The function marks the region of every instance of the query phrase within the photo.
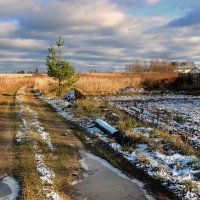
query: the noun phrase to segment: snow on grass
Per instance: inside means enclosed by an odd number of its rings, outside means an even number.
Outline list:
[[[55,176],[54,172],[48,167],[45,165],[44,161],[44,157],[41,152],[40,150],[36,150],[39,148],[36,146],[35,147],[36,152],[35,155],[35,159],[37,162],[37,171],[38,171],[40,175],[40,179],[41,179],[44,186],[43,190],[47,191],[45,193],[47,199],[55,200],[59,200],[60,199],[59,195],[55,192],[55,190],[53,186],[53,179]]]
[[[183,134],[187,137],[188,141],[192,142],[194,147],[200,148],[200,97],[196,96],[172,95],[169,94],[164,96],[160,95],[133,95],[127,96],[111,97],[107,98],[111,105],[116,107],[145,122],[158,126],[158,127],[166,129],[172,133]]]
[[[2,182],[7,185],[8,185],[9,189],[10,188],[11,192],[12,193],[4,198],[8,200],[13,200],[17,199],[20,188],[18,183],[17,182],[13,177],[7,176],[5,177],[4,177]]]
[[[20,143],[24,141],[28,140],[29,126],[27,121],[24,117],[23,115],[24,109],[24,107],[23,107],[21,99],[20,100],[19,96],[16,96],[16,102],[19,108],[18,111],[18,117],[20,118],[21,122],[19,126],[19,130],[18,128],[15,139],[17,143]]]
[[[149,137],[149,135],[152,131],[154,129],[150,128],[140,127],[135,127],[137,128],[132,128],[132,134],[137,133],[138,133],[138,132],[143,134],[144,136]]]
[[[16,136],[15,139],[17,143],[21,143],[24,137],[23,133],[21,131],[17,130]]]
[[[51,185],[52,183],[52,178],[56,177],[55,176],[52,170],[51,170],[45,165],[44,161],[44,157],[38,150],[37,153],[35,155],[35,159],[37,162],[37,170],[40,174],[40,177],[45,184],[47,184]]]
[[[60,200],[60,198],[57,193],[56,193],[52,191],[48,192],[50,193],[47,193],[46,197],[48,198],[46,199],[55,200]]]
[[[39,135],[41,136],[43,141],[47,144],[50,149],[53,150],[53,146],[51,142],[50,134],[42,127],[40,122],[39,121],[38,117],[38,113],[30,108],[30,107],[27,106],[26,108],[27,112],[31,114],[31,124]]]

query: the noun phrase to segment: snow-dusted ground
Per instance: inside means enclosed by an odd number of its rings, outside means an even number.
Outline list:
[[[95,125],[92,119],[88,118],[80,117],[82,116],[76,117],[73,113],[73,109],[69,109],[62,105],[65,105],[65,101],[60,99],[55,99],[45,98],[41,95],[40,98],[50,104],[54,108],[56,109],[58,113],[68,120],[74,123],[83,129],[89,134],[97,136],[101,140],[107,143],[112,148],[123,156],[128,160],[135,166],[142,169],[149,175],[161,181],[161,183],[175,194],[180,197],[184,199],[191,200],[200,200],[200,182],[198,174],[200,173],[200,169],[196,167],[194,163],[198,163],[198,159],[194,156],[187,156],[176,152],[172,152],[169,156],[157,150],[149,150],[147,144],[137,144],[135,148],[131,151],[127,151],[120,145],[115,142],[99,129]],[[122,109],[127,107],[120,106],[123,102],[132,103],[132,97],[117,97],[113,97],[113,99],[108,99],[113,102],[113,105],[118,106]],[[145,137],[148,137],[151,129],[143,127],[137,127],[132,130],[133,134],[139,131],[144,133]],[[141,108],[136,106],[130,110],[126,110],[133,114],[140,116]],[[136,96],[134,97],[139,103],[142,99],[146,100],[147,96]],[[163,98],[159,99],[157,96],[157,102],[152,100],[156,100],[156,98],[149,97],[149,102],[153,102],[158,104],[158,100],[162,101]],[[141,116],[151,116],[151,112],[144,108],[146,114],[142,115]],[[168,97],[164,99],[169,103],[165,103],[166,107],[172,100]],[[193,104],[197,103],[198,99],[193,98],[192,103]],[[149,109],[153,110],[154,108],[153,104],[149,105]],[[193,118],[198,121],[199,118],[193,114]],[[182,102],[184,104],[183,98],[182,96],[182,101],[177,96],[177,100]],[[158,124],[162,124],[162,121],[157,118]],[[159,139],[155,137],[155,142]],[[164,110],[163,115],[166,114]],[[124,98],[127,100],[125,102]]]
[[[49,134],[41,125],[38,118],[38,113],[30,108],[29,106],[25,106],[22,100],[18,94],[16,97],[16,102],[19,108],[18,114],[21,121],[21,123],[18,128],[17,133],[15,138],[17,143],[22,143],[27,141],[31,141],[33,143],[34,149],[34,155],[37,165],[36,167],[41,179],[43,187],[42,189],[42,193],[46,195],[45,199],[54,200],[58,200],[60,199],[59,195],[55,191],[53,183],[54,173],[45,163],[44,160],[44,156],[37,142],[34,138],[39,136],[49,149],[49,150],[53,150],[54,149],[52,143],[51,144],[51,139]]]
[[[106,99],[112,105],[116,107],[145,122],[158,126],[158,127],[166,129],[172,133],[183,134],[187,138],[188,142],[192,143],[194,147],[200,149],[200,96],[193,96],[175,95],[165,94],[164,96],[160,95],[132,95],[128,96],[110,97]]]

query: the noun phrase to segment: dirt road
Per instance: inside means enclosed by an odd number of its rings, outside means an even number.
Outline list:
[[[11,172],[15,167],[15,175],[21,180],[21,197],[24,199],[73,199],[93,199],[95,198],[104,200],[111,199],[147,199],[142,188],[128,178],[124,178],[121,174],[116,172],[110,165],[103,164],[101,159],[92,155],[87,153],[80,141],[76,137],[74,133],[77,131],[74,127],[61,117],[51,108],[45,103],[38,99],[32,92],[32,88],[28,87],[22,87],[17,93],[15,110],[18,109],[18,117],[14,126],[11,125],[14,120],[10,113],[10,107],[13,101],[9,102],[5,102],[7,117],[6,115],[7,122],[4,126],[4,137],[9,134],[9,139],[4,139],[7,145],[8,158],[10,160],[6,166],[2,165],[3,168],[9,168],[9,163],[13,163],[13,149],[16,151],[14,166],[11,167]],[[87,167],[87,178],[84,178],[82,182],[73,188],[71,184],[76,180],[80,180],[81,176],[80,154],[79,153],[80,150],[91,157],[82,155],[84,162]],[[0,187],[0,194],[2,197],[8,195],[9,188],[1,182],[0,183],[4,187]],[[16,134],[15,138],[16,144],[12,148],[12,139],[15,132]],[[78,194],[73,193],[74,190],[79,191]],[[5,117],[1,115],[2,121]],[[92,171],[96,173],[88,173]],[[16,126],[16,130],[13,129]]]

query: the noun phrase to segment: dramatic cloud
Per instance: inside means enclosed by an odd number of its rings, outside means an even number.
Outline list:
[[[65,41],[63,52],[63,57],[68,60],[79,70],[91,70],[93,69],[106,71],[111,70],[123,70],[125,64],[132,62],[136,59],[148,60],[154,58],[158,58],[162,56],[164,52],[169,52],[171,58],[175,60],[194,60],[198,63],[200,59],[199,53],[200,49],[198,45],[200,38],[199,34],[200,28],[195,17],[199,17],[197,9],[191,11],[179,14],[176,19],[171,20],[171,16],[167,17],[163,15],[155,15],[153,11],[151,15],[141,14],[144,8],[152,9],[157,6],[166,5],[166,0],[143,0],[139,1],[133,0],[120,1],[116,0],[51,0],[47,1],[43,0],[29,0],[25,1],[17,0],[0,1],[0,71],[4,72],[9,71],[15,71],[18,69],[33,69],[38,68],[45,71],[45,58],[47,54],[47,49],[50,44],[54,44],[60,34]],[[124,4],[134,6],[133,11],[124,9]],[[141,9],[141,13],[138,15],[134,13],[135,9]],[[177,4],[178,9],[181,4]]]
[[[200,7],[198,8],[196,8],[184,16],[177,19],[172,20],[168,25],[168,26],[175,27],[191,26],[193,25],[200,24]]]

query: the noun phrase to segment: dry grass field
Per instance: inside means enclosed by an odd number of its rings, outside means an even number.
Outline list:
[[[173,73],[159,73],[155,72],[155,73],[151,72],[143,73],[120,73],[114,72],[116,73],[83,73],[80,75],[80,79],[77,84],[79,90],[83,92],[85,94],[92,94],[90,95],[99,94],[109,94],[113,92],[123,88],[132,86],[133,87],[138,87],[143,86],[143,83],[146,82],[152,83],[156,83],[160,81],[173,79],[173,78],[177,77],[177,74]]]
[[[136,73],[120,73],[114,72],[116,73],[81,73],[80,78],[76,85],[77,89],[81,91],[84,95],[94,95],[109,94],[120,89],[131,86],[133,87],[148,86],[152,87],[156,85],[161,84],[168,85],[177,77],[177,73],[160,73],[156,72]],[[37,74],[33,75],[27,74],[20,75],[20,74],[8,74],[6,75],[0,75],[0,94],[6,93],[10,93],[14,88],[23,86],[24,85],[33,85],[40,89],[44,94],[50,93],[55,87],[55,81],[51,78],[44,74]]]
[[[92,94],[90,95],[96,94],[100,94],[111,93],[125,87],[132,86],[136,87],[140,84],[141,80],[141,76],[139,74],[117,73],[84,73],[80,75],[80,79],[77,84],[78,89],[85,94]]]

